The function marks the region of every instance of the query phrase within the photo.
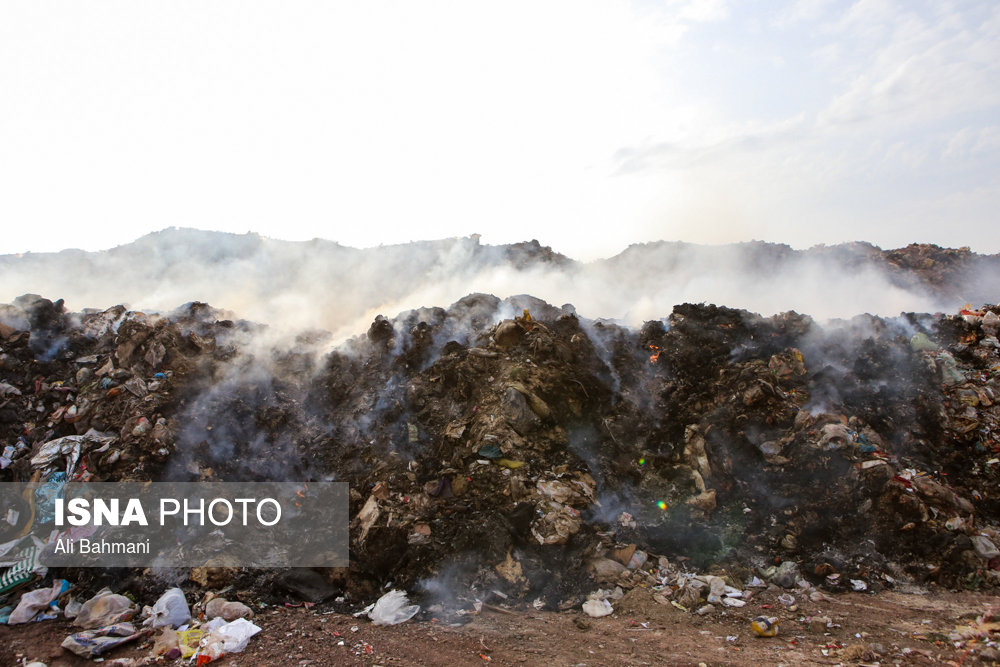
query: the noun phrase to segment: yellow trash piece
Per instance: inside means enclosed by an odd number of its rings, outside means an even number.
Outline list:
[[[778,631],[779,620],[775,617],[770,617],[760,616],[753,619],[751,625],[753,630],[758,636],[765,637],[775,637]]]
[[[178,632],[179,644],[182,658],[189,658],[196,652],[203,635],[202,629],[190,629],[182,632]]]

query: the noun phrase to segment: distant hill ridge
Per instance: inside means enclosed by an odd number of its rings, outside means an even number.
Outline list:
[[[573,303],[591,317],[619,318],[630,323],[668,313],[675,303],[705,301],[767,313],[794,309],[821,317],[846,317],[863,312],[894,315],[902,310],[952,309],[956,303],[993,303],[1000,300],[1000,257],[920,243],[889,250],[859,242],[797,250],[787,245],[756,241],[719,246],[664,241],[631,245],[616,256],[584,263],[534,241],[494,246],[481,243],[478,235],[358,249],[320,238],[298,243],[259,236],[170,227],[108,250],[0,255],[0,301],[8,301],[25,292],[66,299],[69,308],[106,307],[122,302],[141,309],[169,309],[190,301],[204,301],[268,323],[286,321],[334,329],[378,311],[392,315],[407,307],[446,306],[472,291],[496,293],[500,298],[525,292],[554,303]]]

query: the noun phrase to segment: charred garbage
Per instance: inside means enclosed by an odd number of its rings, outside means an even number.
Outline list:
[[[0,426],[2,481],[175,481],[337,480],[351,483],[350,568],[326,571],[207,568],[155,577],[140,571],[64,570],[48,573],[93,593],[108,583],[152,602],[171,582],[195,589],[249,591],[257,600],[340,600],[346,605],[374,601],[390,583],[425,604],[459,607],[471,600],[559,609],[586,607],[601,616],[625,590],[646,588],[662,602],[694,611],[704,602],[739,606],[741,590],[765,583],[817,593],[937,583],[949,587],[986,587],[1000,584],[1000,386],[1000,308],[992,306],[941,316],[908,313],[892,319],[865,316],[822,324],[794,312],[768,317],[720,306],[685,304],[636,331],[521,295],[505,299],[473,293],[447,308],[426,308],[375,319],[368,331],[334,348],[321,332],[306,332],[291,342],[269,338],[267,330],[196,302],[161,316],[121,308],[69,314],[63,304],[29,294],[0,309]],[[5,585],[11,603],[44,573],[23,567]],[[25,526],[3,524],[3,544],[21,534]],[[44,521],[44,503],[36,503],[34,521]]]

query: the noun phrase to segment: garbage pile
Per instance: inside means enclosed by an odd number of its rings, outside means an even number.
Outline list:
[[[850,590],[852,578],[879,587],[903,580],[959,586],[997,583],[997,440],[995,307],[942,318],[909,314],[893,320],[866,317],[822,326],[795,312],[770,318],[716,306],[679,305],[665,322],[649,322],[639,333],[580,318],[525,297],[500,302],[477,294],[446,311],[375,322],[366,337],[329,356],[320,383],[325,395],[313,398],[322,420],[335,425],[330,467],[343,470],[374,452],[353,483],[357,571],[373,579],[415,583],[439,571],[508,595],[542,597],[555,606],[573,599],[596,557],[629,544],[652,554],[688,559],[694,568],[726,565],[773,578],[775,566],[794,561],[806,578],[831,590]],[[514,314],[455,341],[455,322],[491,321],[487,314],[503,308]]]
[[[97,659],[116,648],[144,638],[152,638],[152,647],[146,659],[126,659],[129,664],[150,664],[157,655],[168,659],[191,658],[199,665],[215,661],[225,655],[242,652],[250,640],[261,629],[249,620],[255,614],[248,606],[208,593],[191,609],[181,588],[168,588],[151,607],[141,608],[129,598],[105,588],[83,601],[74,596],[73,587],[65,580],[57,579],[51,589],[44,588],[23,594],[15,610],[6,612],[5,621],[9,626],[54,619],[61,616],[72,621],[72,625],[80,629],[64,638],[61,647],[83,658]]]
[[[0,436],[5,444],[0,466],[8,471],[3,481],[28,480],[120,481],[156,479],[174,449],[174,437],[167,420],[173,412],[173,389],[189,375],[201,377],[208,362],[225,358],[233,350],[220,343],[235,326],[231,321],[214,319],[215,312],[202,304],[192,303],[167,317],[127,311],[122,305],[103,311],[66,314],[62,303],[27,294],[0,309],[0,335],[3,341],[0,356]]]
[[[794,311],[769,318],[726,307],[686,304],[636,330],[579,317],[569,305],[558,308],[531,297],[471,294],[447,308],[426,308],[374,320],[367,332],[331,350],[322,332],[306,332],[290,343],[269,340],[266,330],[195,302],[164,316],[112,309],[67,314],[63,304],[29,294],[0,309],[0,468],[0,481],[179,481],[342,480],[351,486],[351,567],[315,572],[198,567],[182,577],[185,588],[218,590],[237,584],[268,602],[291,595],[314,601],[373,602],[391,584],[430,606],[524,603],[603,616],[624,590],[644,589],[692,613],[709,605],[738,606],[752,588],[769,584],[807,594],[928,584],[974,588],[1000,584],[1000,342],[1000,307],[967,308],[954,315],[905,314],[889,319],[867,316],[821,324]],[[93,593],[113,579],[122,591],[148,599],[164,590],[145,573],[49,572]],[[10,601],[47,573],[5,551],[2,587]],[[105,637],[132,638],[137,630],[116,618]],[[3,524],[0,543],[10,543],[25,527]],[[45,524],[45,499],[36,498],[32,521]],[[35,604],[44,613],[54,587]]]

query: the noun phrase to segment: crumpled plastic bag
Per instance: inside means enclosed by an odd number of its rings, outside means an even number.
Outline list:
[[[156,628],[167,627],[176,628],[188,622],[191,618],[190,610],[182,590],[175,587],[164,592],[151,608],[151,615],[142,624]]]
[[[154,639],[154,643],[150,656],[164,655],[169,661],[178,658],[188,658],[195,654],[199,646],[203,633],[201,629],[191,629],[179,631],[165,626]]]
[[[185,658],[189,658],[196,653],[200,645],[200,641],[204,634],[201,629],[195,628],[182,631],[175,631],[179,640],[179,645],[180,657]]]
[[[579,511],[569,506],[561,506],[555,503],[556,507],[533,521],[531,528],[531,533],[539,543],[544,545],[555,544],[564,544],[569,541],[570,537],[579,531],[582,525],[582,519]]]
[[[49,523],[54,520],[56,499],[63,497],[63,489],[67,480],[67,475],[63,472],[53,472],[46,481],[35,490],[35,522],[39,524]]]
[[[596,600],[594,599],[590,599],[583,603],[582,608],[587,615],[596,618],[606,616],[612,614],[614,610],[611,604],[605,599]]]
[[[50,588],[40,589],[23,594],[17,606],[10,615],[8,621],[9,625],[31,622],[37,616],[49,608],[51,603],[70,588],[70,584],[66,580],[57,579]]]
[[[392,590],[381,597],[372,607],[368,614],[374,625],[396,625],[411,619],[420,611],[420,605],[410,605],[405,592],[400,590]]]
[[[27,540],[17,539],[0,548],[5,548],[9,545],[13,545],[11,551],[14,553],[6,553],[2,558],[3,562],[0,562],[0,568],[7,568],[0,578],[0,593],[5,593],[31,581],[37,577],[44,578],[49,569],[41,563],[41,554],[46,545],[36,535],[29,535]]]
[[[129,599],[124,596],[112,593],[109,588],[104,588],[88,601],[84,603],[76,617],[74,624],[80,627],[87,629],[109,626],[120,622],[129,620],[135,615],[137,608]]]
[[[63,612],[64,617],[68,619],[73,619],[78,615],[82,608],[83,604],[78,599],[73,598],[66,603],[66,606]]]
[[[82,631],[69,636],[62,642],[61,646],[84,658],[94,658],[113,648],[136,639],[145,633],[135,631],[135,626],[130,623],[124,622],[95,629]]]
[[[180,652],[180,640],[178,632],[166,626],[154,639],[154,643],[150,655],[153,656],[166,655],[175,650],[179,656]]]
[[[226,654],[242,652],[246,647],[251,637],[260,632],[261,628],[243,618],[227,623],[220,618],[216,618],[203,626],[203,630],[210,630],[209,634],[202,638],[196,660],[197,664],[201,665],[216,660]]]
[[[704,575],[697,578],[708,585],[709,591],[706,597],[708,603],[715,605],[723,603],[723,597],[726,587],[725,580],[720,577],[711,575]]]
[[[53,462],[60,457],[65,457],[67,465],[65,471],[67,475],[71,476],[84,448],[88,447],[108,445],[117,438],[113,435],[105,435],[92,429],[82,435],[72,435],[59,438],[44,443],[30,461],[31,465],[35,468],[43,468]]]
[[[254,614],[252,610],[246,605],[237,601],[229,601],[224,598],[219,597],[211,599],[205,606],[205,617],[209,620],[220,617],[229,622],[233,621],[239,618],[252,618]]]

